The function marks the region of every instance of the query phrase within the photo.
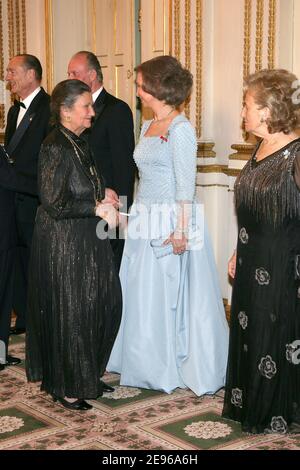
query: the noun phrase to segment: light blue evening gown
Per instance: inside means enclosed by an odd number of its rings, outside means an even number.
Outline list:
[[[120,384],[170,392],[178,387],[183,388],[187,387],[199,396],[208,393],[213,393],[224,386],[228,345],[228,328],[225,316],[214,258],[207,230],[200,215],[196,220],[194,215],[190,220],[190,231],[201,232],[201,241],[182,255],[167,254],[158,258],[160,251],[149,243],[166,239],[176,225],[176,201],[193,201],[193,214],[198,213],[195,195],[196,161],[196,138],[194,129],[184,115],[179,115],[172,121],[166,138],[144,136],[151,122],[144,123],[134,157],[139,169],[140,179],[137,196],[130,213],[127,238],[120,270],[123,299],[123,315],[119,332],[106,370],[121,374]]]

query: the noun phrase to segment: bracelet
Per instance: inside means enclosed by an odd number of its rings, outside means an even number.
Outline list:
[[[176,228],[174,232],[185,234],[185,235],[188,234],[188,229],[186,229]]]

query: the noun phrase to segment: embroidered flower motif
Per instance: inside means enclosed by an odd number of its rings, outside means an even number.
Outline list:
[[[270,282],[270,274],[263,268],[257,268],[255,274],[255,278],[259,284],[260,285],[268,285]]]
[[[276,416],[278,417],[273,417],[271,421],[271,428],[272,432],[277,433],[286,433],[287,431],[287,423],[282,416]]]
[[[300,298],[300,288],[299,286],[297,293],[297,297]]]
[[[244,311],[240,311],[238,315],[239,323],[243,330],[245,330],[247,328],[248,324],[248,317]]]
[[[299,352],[300,354],[300,340],[294,340],[292,343],[288,344],[286,344],[286,358],[288,362],[298,365],[300,361]]]
[[[207,440],[212,439],[216,439],[228,436],[232,433],[232,429],[229,425],[219,422],[207,421],[194,422],[184,428],[185,433],[189,436],[194,438]]]
[[[23,419],[9,416],[3,416],[1,417],[0,418],[0,434],[3,434],[8,432],[12,432],[19,429],[24,426],[24,421]]]
[[[162,145],[164,142],[168,142],[169,134],[169,130],[165,136],[162,135],[160,136],[161,142]]]
[[[248,352],[248,345],[246,344],[244,344],[243,347],[244,352]]]
[[[111,392],[102,394],[104,395],[102,396],[107,399],[117,400],[131,398],[135,397],[141,394],[142,393],[140,389],[131,387],[115,386],[115,391],[111,393]]]
[[[267,377],[265,378],[271,379],[276,375],[277,371],[276,363],[273,361],[271,356],[267,355],[266,357],[262,357],[259,365],[258,368],[262,376]]]
[[[235,406],[241,408],[242,408],[242,390],[241,390],[238,388],[234,388],[233,390],[232,388],[231,399],[231,403]]]
[[[249,236],[245,228],[243,227],[242,227],[239,233],[239,236],[240,240],[243,244],[247,244],[249,240]]]

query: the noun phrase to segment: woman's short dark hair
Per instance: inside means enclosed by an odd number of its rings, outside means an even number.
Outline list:
[[[53,126],[59,124],[61,120],[60,113],[62,106],[64,106],[69,109],[71,109],[79,96],[87,92],[91,93],[90,87],[83,82],[79,80],[73,79],[67,79],[57,84],[52,93],[51,98],[51,118],[50,122]]]
[[[191,72],[183,67],[177,59],[171,56],[164,55],[156,57],[145,62],[136,67],[135,70],[137,73],[141,73],[143,81],[142,87],[145,92],[149,93],[160,101],[164,101],[166,104],[178,107],[185,101],[188,99],[192,91],[193,79]]]
[[[296,76],[292,73],[283,69],[276,69],[272,70],[265,69],[250,75],[245,79],[244,86],[244,94],[248,91],[253,92],[253,96],[256,103],[261,109],[267,107],[270,111],[270,117],[267,121],[267,124],[269,133],[283,132],[284,134],[288,134],[298,128],[300,124],[300,108],[299,92],[296,91],[300,84]]]

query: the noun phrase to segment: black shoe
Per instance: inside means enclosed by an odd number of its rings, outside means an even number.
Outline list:
[[[115,390],[115,388],[111,386],[104,382],[105,381],[100,380],[100,383],[102,387],[103,392],[105,393],[110,392],[114,392]]]
[[[6,364],[4,365],[9,366],[14,366],[20,364],[22,362],[20,358],[15,357],[8,355],[7,354],[6,360]]]
[[[1,371],[5,369],[5,364],[0,363],[0,371]]]
[[[14,328],[10,328],[10,335],[17,335],[22,334],[26,332],[26,329],[25,328],[21,328],[13,327]]]
[[[73,410],[89,410],[93,408],[92,405],[88,404],[85,400],[81,399],[79,399],[73,402],[70,402],[66,400],[63,398],[59,397],[54,394],[52,394],[53,401],[61,403],[65,408]]]

